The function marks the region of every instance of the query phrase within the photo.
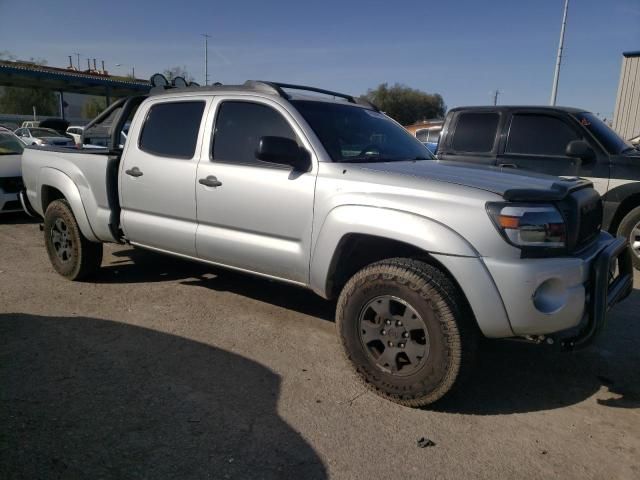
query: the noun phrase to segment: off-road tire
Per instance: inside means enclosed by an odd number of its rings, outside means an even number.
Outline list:
[[[86,239],[80,230],[71,208],[66,200],[55,200],[48,205],[44,218],[44,240],[47,252],[52,265],[57,273],[70,280],[81,280],[93,274],[101,265],[103,253],[103,243],[92,242]],[[52,233],[58,220],[61,220],[66,228],[66,235],[70,241],[68,249],[68,257],[64,260],[58,255]]]
[[[468,375],[474,362],[478,340],[481,335],[465,299],[448,276],[437,268],[425,262],[402,258],[393,258],[374,263],[362,269],[347,282],[338,299],[336,315],[336,325],[346,357],[365,386],[379,395],[401,405],[419,407],[434,403],[459,386]],[[372,359],[360,339],[359,320],[360,313],[366,304],[380,295],[391,295],[408,302],[423,319],[428,331],[430,348],[425,364],[410,376],[399,376],[382,370]]]
[[[619,225],[617,233],[618,236],[622,236],[629,240],[633,229],[640,223],[640,206],[630,211],[622,220]],[[640,258],[636,253],[632,252],[633,264],[635,268],[640,270]],[[633,242],[633,239],[630,240]]]

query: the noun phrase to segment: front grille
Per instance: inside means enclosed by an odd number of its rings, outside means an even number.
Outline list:
[[[0,189],[6,193],[18,193],[23,187],[22,177],[0,177]]]
[[[601,229],[603,214],[603,208],[602,201],[598,193],[592,188],[582,188],[582,189],[572,192],[571,195],[561,202],[561,209],[567,223],[568,245],[570,251],[576,251],[581,249],[591,243],[598,235]]]

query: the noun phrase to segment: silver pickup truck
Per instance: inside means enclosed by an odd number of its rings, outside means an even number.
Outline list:
[[[123,243],[303,286],[328,299],[337,299],[336,325],[346,356],[365,385],[384,397],[407,406],[422,406],[436,401],[452,390],[472,367],[479,337],[523,337],[572,349],[588,344],[603,327],[608,309],[628,295],[632,288],[632,265],[627,241],[601,231],[602,203],[589,181],[438,162],[415,138],[371,104],[363,104],[349,95],[293,85],[251,81],[243,85],[184,88],[156,87],[149,95],[119,100],[85,129],[84,137],[105,138],[108,149],[27,148],[22,159],[25,190],[19,195],[26,210],[44,218],[44,238],[48,255],[57,273],[76,281],[96,272],[102,261],[102,242]],[[121,145],[120,131],[130,121],[127,143]]]

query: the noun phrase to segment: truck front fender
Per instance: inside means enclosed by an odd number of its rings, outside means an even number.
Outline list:
[[[390,239],[408,244],[426,252],[467,257],[479,257],[478,252],[460,235],[445,225],[432,219],[415,214],[387,208],[355,205],[343,205],[335,208],[327,215],[318,232],[313,246],[310,267],[310,287],[322,296],[327,296],[327,288],[333,256],[341,240],[346,236],[352,234],[361,234]]]
[[[44,217],[45,209],[43,193],[46,187],[52,187],[59,191],[64,197],[69,204],[78,224],[81,232],[89,241],[99,241],[92,229],[80,195],[79,190],[73,180],[61,171],[53,168],[46,167],[41,169],[38,174],[38,191],[37,193],[39,201],[33,201],[37,199],[29,199],[31,203],[39,212]]]

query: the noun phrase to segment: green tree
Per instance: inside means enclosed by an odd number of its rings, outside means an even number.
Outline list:
[[[442,118],[446,110],[446,106],[442,97],[440,94],[432,94],[397,83],[391,86],[387,83],[383,83],[374,89],[369,89],[363,98],[372,102],[388,115],[403,125],[408,125],[424,119],[438,118]]]
[[[50,116],[59,114],[59,110],[58,99],[54,92],[45,89],[37,88],[29,88],[5,87],[3,93],[0,97],[0,112],[13,114],[32,115],[34,106],[38,115]]]
[[[96,117],[103,111],[107,108],[106,99],[102,97],[92,97],[86,101],[83,106],[83,117],[85,118],[92,119]]]
[[[186,66],[173,66],[175,67],[168,68],[163,71],[163,74],[167,79],[170,83],[175,77],[180,77],[184,78],[187,82],[192,82],[195,78],[187,71]]]

